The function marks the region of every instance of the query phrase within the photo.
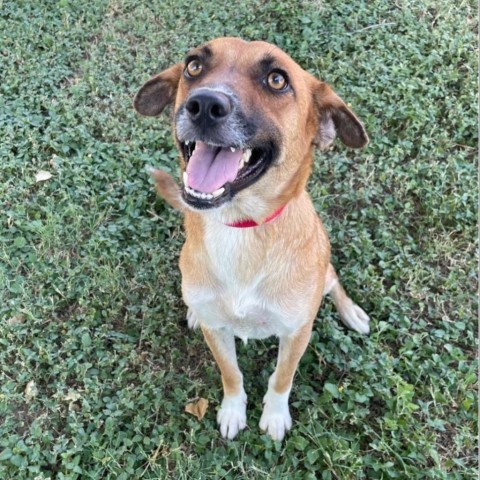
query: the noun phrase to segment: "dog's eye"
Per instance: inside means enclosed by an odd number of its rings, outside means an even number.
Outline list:
[[[268,85],[272,90],[279,91],[286,89],[288,86],[288,82],[286,76],[281,73],[277,71],[273,71],[268,75],[267,79],[267,83]]]
[[[194,59],[190,61],[189,61],[186,67],[185,71],[188,77],[195,77],[201,74],[201,73],[203,69],[202,63],[198,59]]]

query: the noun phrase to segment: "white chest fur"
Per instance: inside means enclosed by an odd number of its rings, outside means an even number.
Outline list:
[[[229,328],[237,336],[245,341],[249,338],[265,338],[272,335],[283,336],[293,333],[298,327],[299,313],[298,309],[286,310],[277,291],[271,286],[276,283],[274,276],[283,274],[276,265],[275,258],[267,251],[263,251],[262,231],[257,229],[270,228],[269,226],[241,229],[212,224],[206,227],[205,243],[208,259],[208,267],[211,273],[213,286],[184,284],[183,295],[185,301],[201,324],[213,329],[220,328]]]

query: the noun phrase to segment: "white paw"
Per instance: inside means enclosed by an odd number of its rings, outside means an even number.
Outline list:
[[[282,394],[277,394],[269,389],[264,398],[264,407],[260,422],[259,424],[260,428],[271,436],[273,440],[283,440],[286,433],[292,427],[292,421],[289,410],[288,401],[289,392]]]
[[[346,307],[342,308],[342,311],[339,310],[340,317],[343,323],[348,327],[362,334],[368,334],[370,331],[369,325],[370,319],[368,315],[364,311],[364,310],[354,303],[352,302]]]
[[[224,397],[221,407],[217,415],[217,419],[222,437],[229,439],[234,439],[238,432],[246,427],[246,402],[247,398],[245,393],[241,392],[239,395],[232,397]]]
[[[193,330],[197,328],[201,325],[200,324],[197,317],[192,311],[189,307],[187,313],[186,319],[187,317],[188,327]]]

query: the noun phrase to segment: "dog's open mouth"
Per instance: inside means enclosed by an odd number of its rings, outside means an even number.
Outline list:
[[[274,156],[274,149],[273,145],[257,148],[248,148],[242,149],[234,147],[223,147],[211,145],[201,141],[180,143],[186,166],[186,170],[183,175],[183,181],[184,185],[183,194],[185,201],[194,207],[203,209],[216,207],[228,201],[238,192],[256,182],[271,164]]]

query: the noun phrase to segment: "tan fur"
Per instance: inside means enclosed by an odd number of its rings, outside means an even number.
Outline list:
[[[256,183],[238,193],[229,204],[221,208],[202,211],[191,209],[182,198],[180,190],[171,176],[157,169],[152,172],[158,193],[171,205],[185,213],[186,241],[181,253],[182,290],[192,325],[199,325],[221,371],[225,397],[219,416],[222,434],[231,439],[245,425],[243,378],[235,357],[234,334],[244,340],[276,335],[281,339],[277,367],[270,380],[260,425],[274,438],[281,439],[291,424],[287,401],[296,368],[308,344],[312,328],[323,294],[331,293],[344,322],[358,330],[368,331],[368,316],[346,296],[330,263],[330,246],[327,234],[305,190],[305,185],[311,170],[313,144],[326,148],[337,132],[343,142],[354,147],[361,147],[369,141],[359,121],[329,86],[315,79],[278,48],[263,42],[248,43],[238,39],[226,38],[213,40],[208,45],[213,55],[207,73],[193,85],[182,77],[183,68],[178,64],[147,82],[135,99],[135,107],[143,114],[158,114],[168,102],[174,103],[175,112],[181,106],[193,88],[214,85],[218,82],[234,90],[246,112],[261,107],[261,114],[271,126],[282,133],[279,160]],[[288,74],[294,89],[294,95],[271,95],[252,81],[252,70],[266,54],[272,55]],[[271,223],[248,229],[231,228],[224,223],[250,218],[260,223],[284,204],[286,209]]]
[[[221,372],[224,391],[225,395],[230,396],[238,395],[239,394],[242,382],[242,375],[239,369],[235,356],[229,355],[230,351],[224,350],[217,340],[215,334],[211,332],[208,328],[202,326],[202,330],[204,337],[212,352]],[[230,345],[231,349],[235,349],[234,345]],[[229,341],[233,342],[233,336]]]
[[[155,182],[156,189],[158,194],[162,198],[171,206],[175,209],[180,211],[184,211],[185,207],[182,201],[179,188],[174,180],[171,175],[164,171],[151,168],[150,173]]]

